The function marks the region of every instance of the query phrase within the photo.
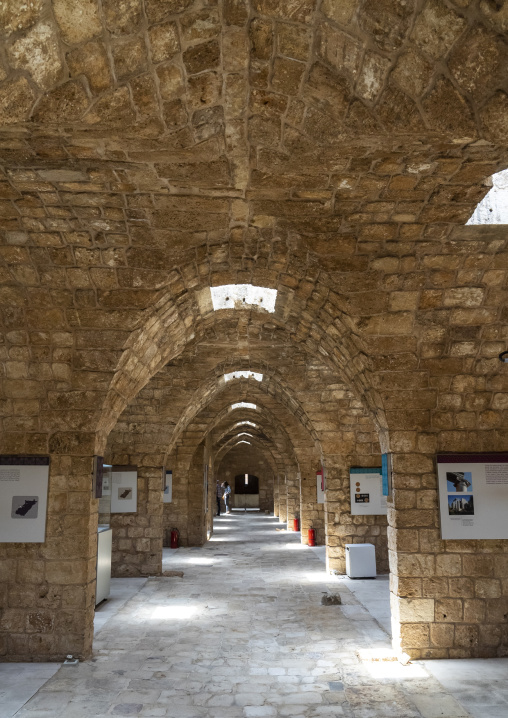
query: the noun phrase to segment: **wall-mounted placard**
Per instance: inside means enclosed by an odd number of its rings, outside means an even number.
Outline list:
[[[130,466],[113,466],[112,471],[111,508],[111,513],[133,513],[137,512],[137,468]]]
[[[172,483],[173,479],[172,470],[165,470],[165,485],[163,495],[163,503],[172,503]]]
[[[111,496],[112,476],[112,466],[107,464],[103,464],[103,469],[102,492],[102,497]]]
[[[508,539],[508,453],[482,453],[480,454],[442,454],[437,457],[441,528],[441,538],[446,539]]]
[[[325,498],[325,480],[324,467],[321,467],[316,473],[317,500],[317,504],[324,504]]]
[[[387,515],[387,500],[383,493],[383,487],[382,470],[380,466],[375,468],[350,468],[350,477],[351,515]]]
[[[391,453],[383,453],[382,456],[382,492],[385,497],[391,497],[392,493],[392,468]]]
[[[92,481],[92,493],[93,497],[98,499],[102,498],[103,492],[103,468],[104,466],[103,457],[99,456],[94,456],[93,462]]]
[[[0,459],[0,543],[20,542],[25,543],[45,543],[45,538],[47,505],[49,474],[49,457],[11,456],[2,455]]]

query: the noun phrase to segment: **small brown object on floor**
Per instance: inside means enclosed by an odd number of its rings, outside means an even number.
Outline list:
[[[342,603],[340,594],[326,594],[328,595],[323,595],[321,599],[321,604],[324,605],[339,605]]]
[[[162,576],[167,577],[178,577],[183,578],[185,572],[181,571],[171,570],[167,570],[162,572]]]

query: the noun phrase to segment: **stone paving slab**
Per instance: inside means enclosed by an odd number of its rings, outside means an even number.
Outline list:
[[[62,667],[16,714],[16,718],[104,718],[108,716],[163,716],[175,718],[328,718],[462,718],[469,715],[458,700],[422,665],[360,659],[361,653],[390,652],[390,638],[345,584],[325,572],[324,565],[312,551],[298,545],[298,537],[274,531],[278,521],[272,517],[247,515],[229,516],[205,547],[165,553],[164,569],[183,570],[184,577],[150,578],[96,634],[94,659],[74,667]],[[343,605],[321,606],[322,594],[340,592]]]

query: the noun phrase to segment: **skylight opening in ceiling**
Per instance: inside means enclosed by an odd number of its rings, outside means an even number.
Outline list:
[[[231,410],[242,408],[257,410],[257,406],[253,403],[245,402],[239,402],[231,405]]]
[[[253,438],[253,435],[247,432],[242,432],[238,434],[239,437],[243,436],[247,436],[248,437]]]
[[[261,382],[263,378],[263,374],[246,370],[242,370],[240,371],[236,371],[224,374],[224,381],[227,382],[233,379],[238,379],[243,378],[247,379],[252,378],[259,382]]]
[[[492,224],[508,224],[508,169],[495,174],[491,177],[492,187],[483,199],[477,206],[466,225]]]
[[[239,308],[249,306],[256,306],[272,314],[275,310],[275,304],[277,296],[277,290],[263,287],[259,287],[249,284],[234,284],[230,285],[224,285],[210,288],[214,312],[220,309]]]
[[[237,442],[236,446],[240,444],[244,444],[251,445],[251,442],[243,440],[242,440],[238,442]]]
[[[238,422],[234,425],[235,428],[238,427],[242,426],[243,427],[248,425],[254,428],[257,428],[257,425],[254,423],[247,420],[246,421]]]

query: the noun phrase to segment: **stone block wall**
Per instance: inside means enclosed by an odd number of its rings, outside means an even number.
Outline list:
[[[235,476],[247,473],[259,477],[259,507],[262,512],[267,511],[274,512],[274,477],[271,465],[267,458],[255,448],[246,444],[242,444],[227,453],[219,464],[217,471],[217,477],[221,483],[226,479],[231,486],[233,499],[232,505],[241,507],[242,503],[235,502]]]
[[[173,483],[172,502],[163,504],[163,537],[165,547],[170,547],[170,533],[172,529],[177,529],[179,533],[180,546],[189,546],[188,518],[189,514],[188,491],[188,472],[183,465],[178,464],[175,452],[167,460],[166,466],[173,471]]]
[[[395,646],[415,658],[454,658],[508,656],[508,597],[506,588],[508,581],[508,540],[441,540],[440,535],[435,454],[416,453],[410,454],[395,454],[393,458],[394,476],[394,500],[390,507],[388,537],[389,542],[392,621]]]
[[[227,433],[226,405],[252,393],[259,403],[258,447],[269,447],[279,481],[277,511],[283,521],[308,511],[305,460],[322,460],[328,472],[326,527],[329,562],[341,566],[344,541],[370,538],[382,563],[385,524],[350,517],[347,508],[349,466],[378,460],[377,429],[394,455],[394,496],[388,518],[395,632],[399,647],[416,656],[504,655],[506,651],[506,542],[441,542],[438,535],[434,459],[436,451],[506,450],[507,374],[496,356],[507,347],[507,227],[465,227],[492,174],[507,167],[506,16],[499,3],[456,0],[414,3],[387,2],[211,3],[198,10],[192,2],[164,26],[152,3],[133,13],[76,0],[74,5],[87,8],[83,23],[76,23],[67,3],[8,3],[3,13],[0,98],[0,450],[52,456],[47,544],[1,546],[1,652],[15,658],[59,659],[67,652],[90,655],[97,507],[90,496],[90,459],[121,433],[118,462],[147,467],[139,479],[143,506],[137,518],[118,518],[115,562],[129,571],[152,567],[162,528],[156,476],[166,451],[181,450],[175,469],[192,489],[169,510],[190,544],[203,542],[212,524],[203,507],[202,462],[192,458],[218,425]],[[278,289],[277,311],[211,308],[210,287],[238,282]],[[225,369],[264,369],[263,385],[224,388]],[[115,38],[126,34],[149,53],[134,64]],[[213,452],[223,451],[222,439],[213,435]]]
[[[80,455],[80,449],[86,448],[86,436],[76,443],[74,455],[51,454],[46,539],[44,544],[0,544],[0,660],[21,662],[42,661],[61,661],[70,653],[83,659],[89,657],[92,649],[97,543],[97,521],[98,501],[91,497],[92,456]]]
[[[387,538],[387,516],[370,515],[360,516],[352,515],[350,509],[350,468],[354,466],[380,466],[381,461],[380,457],[362,457],[362,461],[358,464],[358,457],[340,457],[341,463],[332,463],[332,457],[329,457],[326,469],[326,481],[327,485],[325,505],[327,534],[326,538],[327,552],[327,569],[342,574],[346,573],[345,552],[345,545],[349,543],[372,543],[375,547],[377,573],[383,574],[389,572]]]
[[[112,577],[152,576],[160,575],[162,570],[163,523],[162,514],[162,466],[135,466],[138,475],[137,486],[137,511],[133,513],[112,513],[110,523],[113,533],[112,560]],[[131,461],[137,457],[130,455]]]
[[[302,468],[300,487],[300,520],[301,540],[303,544],[308,545],[308,529],[312,527],[315,531],[315,541],[316,545],[325,545],[325,504],[317,503],[317,482],[316,475],[319,465],[312,465],[309,461]]]

